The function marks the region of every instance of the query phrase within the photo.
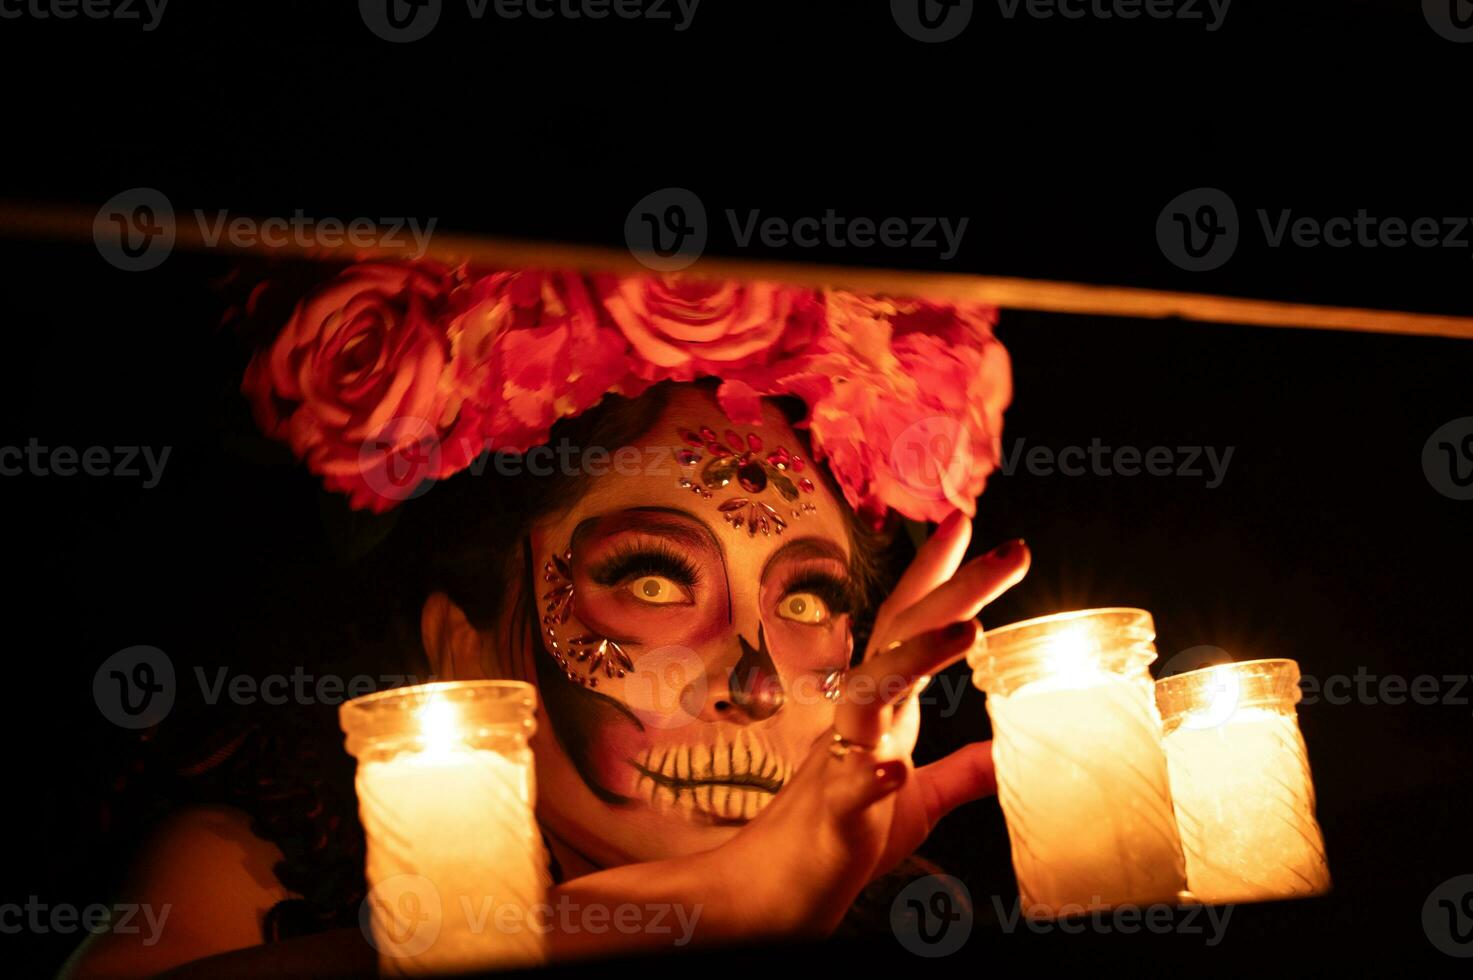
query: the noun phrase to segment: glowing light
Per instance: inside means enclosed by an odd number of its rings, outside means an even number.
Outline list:
[[[1213,667],[1206,670],[1196,694],[1206,703],[1184,716],[1180,727],[1196,730],[1216,728],[1233,719],[1238,707],[1241,696],[1241,682],[1239,672],[1233,669],[1231,663]]]
[[[425,752],[443,752],[451,750],[463,744],[459,729],[459,716],[454,704],[438,695],[432,695],[418,711],[421,735]]]
[[[1051,683],[1050,688],[1083,688],[1093,686],[1104,680],[1105,676],[1098,662],[1099,644],[1097,637],[1087,624],[1077,623],[1059,630],[1049,638],[1046,656],[1046,677]]]

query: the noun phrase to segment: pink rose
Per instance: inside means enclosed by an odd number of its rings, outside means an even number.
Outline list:
[[[600,298],[609,317],[628,340],[641,362],[637,368],[642,376],[654,380],[688,381],[706,375],[755,375],[786,354],[810,344],[823,330],[822,304],[816,292],[775,283],[701,279],[677,274],[662,276],[600,277],[597,281]]]
[[[454,385],[466,402],[461,430],[475,439],[475,452],[468,452],[467,462],[484,449],[523,451],[546,440],[550,427],[560,418],[581,414],[611,391],[633,395],[648,386],[631,374],[628,342],[621,333],[602,321],[584,279],[575,273],[525,270],[497,272],[484,276],[457,293],[447,328],[454,361]]]
[[[264,432],[287,443],[330,490],[348,494],[352,506],[380,512],[419,492],[423,481],[444,475],[438,440],[454,421],[459,405],[445,382],[449,347],[435,319],[451,288],[451,274],[438,264],[372,262],[353,265],[300,302],[276,341],[253,357],[241,385]]]
[[[973,304],[951,307],[840,294],[830,298],[830,336],[808,372],[789,380],[788,387],[808,402],[815,457],[827,460],[848,503],[874,524],[882,520],[887,506],[912,519],[938,521],[957,508],[971,516],[988,475],[999,463],[1002,414],[1011,399],[1010,363],[1004,348],[990,333],[996,309]]]

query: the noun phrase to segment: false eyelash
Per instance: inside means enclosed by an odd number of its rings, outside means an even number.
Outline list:
[[[811,592],[819,596],[834,616],[852,612],[858,607],[858,599],[851,581],[821,571],[800,572],[784,586],[783,592],[784,596],[800,592]]]
[[[644,575],[660,575],[688,588],[694,587],[700,580],[699,570],[689,558],[662,545],[637,545],[628,544],[619,546],[590,572],[590,578],[599,585],[609,586]]]

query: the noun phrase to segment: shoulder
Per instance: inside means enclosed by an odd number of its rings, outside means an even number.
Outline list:
[[[128,933],[118,926],[92,940],[69,962],[66,977],[147,975],[206,956],[262,943],[262,920],[274,904],[293,896],[276,878],[274,868],[284,857],[278,846],[253,834],[249,815],[229,806],[197,806],[178,811],[161,824],[141,853],[123,896],[123,902],[139,908]]]

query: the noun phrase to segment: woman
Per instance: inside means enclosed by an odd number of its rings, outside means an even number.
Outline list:
[[[555,882],[548,899],[582,906],[663,903],[699,910],[690,943],[832,934],[865,887],[906,861],[943,813],[993,790],[989,744],[971,744],[919,770],[910,763],[919,725],[918,693],[932,673],[960,659],[976,640],[978,611],[1026,573],[1029,552],[1015,540],[965,564],[973,503],[997,457],[1001,413],[1010,396],[1007,357],[990,331],[994,311],[751,283],[530,271],[479,273],[427,264],[359,263],[312,292],[250,365],[244,386],[260,424],[359,508],[381,512],[400,506],[418,516],[399,528],[424,564],[419,630],[428,670],[439,679],[514,678],[537,684],[537,810]],[[259,947],[276,911],[301,900],[285,854],[240,810],[193,807],[174,816],[145,855],[129,898],[171,907],[171,919],[154,946],[111,934],[78,955],[76,975],[151,973],[226,953],[200,970],[371,966],[372,954],[357,929]],[[885,527],[901,516],[938,523],[882,603],[871,604]],[[549,922],[553,958],[669,947],[670,933],[569,930]]]

